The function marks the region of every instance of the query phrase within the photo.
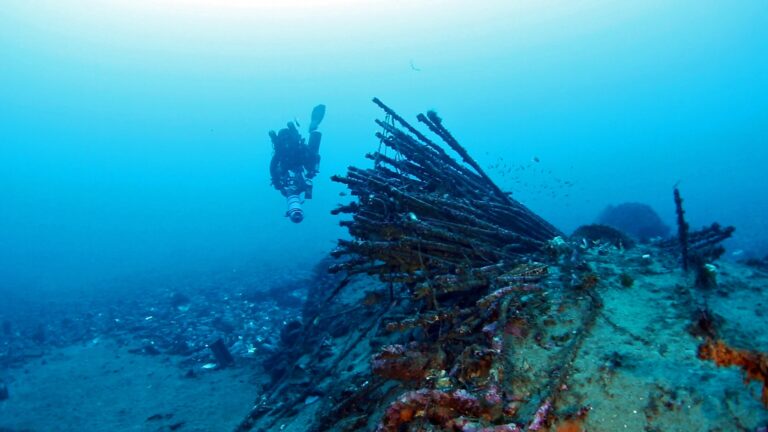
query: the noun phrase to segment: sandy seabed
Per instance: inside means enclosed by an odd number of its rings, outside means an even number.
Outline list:
[[[50,431],[231,431],[248,411],[258,391],[258,384],[249,381],[254,374],[243,368],[238,368],[198,373],[192,378],[185,377],[185,370],[180,368],[166,356],[149,356],[132,354],[112,341],[105,341],[60,349],[9,373],[14,380],[9,386],[10,398],[0,403],[0,430],[45,432]]]
[[[764,430],[768,425],[768,409],[760,403],[761,382],[744,383],[744,374],[739,368],[720,368],[697,357],[697,347],[704,339],[691,334],[693,299],[684,295],[693,281],[681,271],[627,266],[636,257],[614,256],[592,256],[592,264],[601,281],[597,288],[604,305],[574,364],[567,391],[591,407],[580,431],[599,432],[632,431],[642,432],[699,431],[723,432]],[[10,398],[0,403],[0,432],[95,431],[233,431],[252,406],[269,377],[254,363],[241,363],[234,368],[208,371],[196,366],[194,378],[169,355],[135,355],[116,342],[106,338],[52,351],[8,372]],[[719,273],[720,287],[698,294],[718,317],[723,338],[736,347],[764,352],[768,349],[768,323],[764,314],[768,303],[768,272],[733,263],[721,263]],[[332,404],[326,395],[315,403],[297,402],[294,416],[276,419],[266,418],[253,430],[307,431],[315,416]],[[336,372],[323,378],[341,385],[349,375],[369,373],[370,346],[362,344],[359,353],[350,355],[350,365],[342,364]],[[543,367],[535,352],[521,348],[510,354],[510,362],[518,369]],[[619,273],[630,270],[636,278],[631,288],[619,286]],[[376,424],[388,402],[381,401],[369,424]],[[340,346],[354,338],[353,334],[341,336],[334,344]]]

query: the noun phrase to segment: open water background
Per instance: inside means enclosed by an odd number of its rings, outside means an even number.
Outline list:
[[[289,272],[309,267],[344,234],[328,211],[350,198],[338,196],[343,188],[328,179],[352,164],[368,166],[362,155],[377,149],[373,119],[381,115],[369,99],[376,95],[408,119],[427,109],[437,109],[446,125],[501,186],[566,232],[593,220],[606,205],[629,201],[647,202],[673,225],[672,186],[679,181],[693,228],[716,221],[738,227],[730,248],[763,257],[768,251],[768,196],[765,192],[768,147],[768,3],[760,1],[727,2],[469,1],[250,1],[6,0],[0,10],[0,294],[4,304],[132,289],[113,282],[142,273],[163,275],[257,264],[272,272]],[[297,117],[305,128],[311,108],[319,102],[328,106],[323,132],[321,171],[303,223],[296,226],[283,217],[284,198],[269,186],[268,165],[272,149],[266,133]]]

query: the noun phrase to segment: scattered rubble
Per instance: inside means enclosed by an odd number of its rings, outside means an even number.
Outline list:
[[[171,355],[182,369],[198,368],[207,363],[231,364],[244,361],[263,360],[276,352],[281,344],[280,334],[282,326],[300,317],[300,306],[305,298],[312,274],[308,272],[294,277],[262,278],[261,286],[245,287],[236,284],[216,283],[216,274],[209,275],[211,280],[201,280],[178,289],[172,281],[166,289],[162,285],[153,287],[152,295],[133,295],[129,298],[41,305],[37,311],[24,311],[26,315],[14,320],[4,320],[3,329],[4,334],[0,341],[0,367],[19,366],[32,359],[40,358],[53,349],[76,344],[98,344],[104,338],[114,339],[137,355]],[[289,304],[268,294],[272,285],[280,285],[282,297],[295,297],[297,301]]]

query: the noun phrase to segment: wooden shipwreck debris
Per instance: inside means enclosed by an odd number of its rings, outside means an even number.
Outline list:
[[[346,185],[356,200],[340,206],[332,212],[346,217],[339,223],[348,229],[351,238],[340,240],[332,255],[340,260],[329,270],[346,275],[337,288],[329,290],[325,305],[349,290],[350,279],[358,275],[373,275],[387,287],[386,300],[366,292],[377,282],[369,281],[360,294],[361,303],[371,311],[356,316],[355,333],[329,364],[310,364],[293,370],[312,370],[290,385],[291,372],[255,405],[237,431],[248,431],[262,415],[271,417],[265,423],[270,429],[317,388],[324,377],[365,353],[371,362],[367,373],[348,377],[344,385],[332,385],[323,408],[318,410],[310,430],[419,430],[422,425],[434,430],[481,430],[494,431],[545,430],[553,420],[576,356],[602,305],[597,293],[581,289],[549,291],[543,283],[549,274],[550,240],[564,234],[503,191],[488,176],[433,111],[416,117],[430,132],[422,133],[377,99],[373,100],[386,114],[379,124],[379,150],[366,156],[374,162],[371,168],[349,167],[345,176],[333,176],[333,180]],[[317,316],[304,317],[307,327],[306,341],[320,341],[322,315],[341,316],[320,306]],[[510,357],[519,348],[539,355],[542,365],[533,369]],[[553,325],[552,315],[562,317],[562,336],[545,343],[545,327]],[[367,349],[358,349],[367,338]],[[358,314],[360,309],[344,308]]]
[[[677,238],[671,238],[660,243],[661,247],[670,250],[678,248],[680,255],[682,268],[686,271],[693,265],[698,272],[706,264],[718,259],[725,251],[721,243],[732,236],[735,230],[733,226],[722,227],[718,222],[695,231],[690,231],[690,227],[685,218],[685,212],[683,206],[683,200],[677,187],[674,187],[674,199],[677,217],[678,233]]]
[[[513,431],[580,430],[590,410],[585,395],[576,389],[582,347],[593,349],[587,341],[598,319],[645,346],[653,343],[618,325],[603,313],[601,294],[616,276],[590,261],[616,251],[614,259],[630,253],[644,270],[649,247],[662,252],[667,262],[682,254],[685,266],[702,267],[721,253],[720,243],[734,231],[717,225],[689,233],[678,190],[675,194],[679,225],[678,238],[629,250],[630,241],[594,227],[576,243],[495,185],[434,112],[417,116],[422,132],[377,99],[373,100],[384,112],[384,120],[377,120],[379,149],[366,157],[373,162],[369,168],[349,167],[345,175],[331,178],[347,186],[355,199],[334,209],[350,236],[338,241],[327,284],[310,291],[301,322],[291,324],[296,334],[269,362],[283,365],[236,431],[275,430],[290,423],[298,431]],[[699,350],[700,357],[743,367],[749,379],[761,379],[762,358],[710,343]],[[700,329],[708,338],[716,335],[704,303]],[[624,292],[634,285],[634,278],[624,273],[618,277]]]
[[[351,214],[353,218],[341,222],[355,240],[341,240],[333,255],[337,257],[350,256],[350,260],[336,266],[333,270],[377,275],[386,282],[405,281],[413,283],[413,292],[423,291],[425,283],[437,283],[438,276],[455,275],[449,284],[443,284],[431,293],[438,297],[458,291],[471,290],[488,283],[488,278],[482,269],[494,265],[490,272],[502,273],[505,268],[536,257],[548,241],[562,233],[497,187],[443,125],[441,120],[434,112],[418,115],[418,119],[440,138],[447,149],[426,137],[378,99],[373,101],[384,110],[387,119],[376,121],[383,131],[377,134],[381,144],[379,151],[366,156],[375,162],[372,168],[362,169],[351,166],[345,176],[333,176],[333,180],[347,185],[358,201],[337,207],[333,214]],[[450,156],[449,150],[460,156],[461,162]]]
[[[388,406],[376,430],[393,431],[427,422],[439,430],[493,430],[504,431],[544,429],[568,372],[567,368],[594,320],[586,320],[561,355],[558,378],[536,391],[542,396],[525,402],[514,399],[517,372],[508,364],[509,338],[526,334],[528,325],[535,326],[537,308],[527,306],[546,303],[539,282],[548,275],[547,266],[536,261],[545,259],[548,242],[562,233],[497,187],[447,129],[433,111],[416,118],[441,140],[438,145],[377,99],[373,101],[386,113],[386,120],[376,122],[383,130],[378,134],[380,150],[367,156],[375,165],[369,169],[349,168],[346,176],[333,176],[333,180],[347,185],[358,201],[340,206],[334,214],[351,214],[351,220],[341,221],[354,239],[341,241],[333,256],[348,258],[333,270],[375,275],[390,286],[391,299],[398,300],[402,291],[395,293],[394,286],[405,290],[407,302],[401,307],[406,319],[385,319],[384,329],[393,333],[407,333],[418,330],[422,335],[420,343],[386,345],[370,359],[373,373],[385,379],[401,381],[403,393]],[[585,305],[593,318],[600,302],[593,296]],[[326,418],[337,417],[331,412]]]

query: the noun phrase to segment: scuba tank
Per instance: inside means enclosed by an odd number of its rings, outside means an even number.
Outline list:
[[[319,170],[319,164],[320,158],[319,151],[319,147],[322,135],[317,129],[319,125],[322,121],[325,115],[326,108],[324,104],[320,104],[315,106],[311,114],[311,121],[309,127],[309,136],[307,146],[309,155],[312,159],[312,166],[310,170],[313,177]]]

